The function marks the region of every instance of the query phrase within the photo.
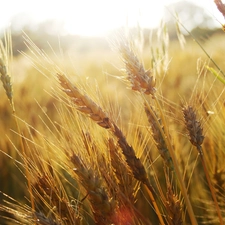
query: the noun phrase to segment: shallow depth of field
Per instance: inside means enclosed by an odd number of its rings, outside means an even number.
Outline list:
[[[212,30],[195,30],[194,36],[188,34],[184,36],[173,28],[173,33],[165,23],[158,30],[153,32],[138,29],[130,30],[128,35],[118,31],[110,40],[94,38],[62,37],[58,44],[57,37],[36,37],[25,33],[18,36],[6,33],[6,39],[3,38],[0,55],[1,67],[6,69],[12,80],[6,81],[8,89],[3,87],[5,77],[1,74],[0,129],[0,224],[35,224],[39,225],[104,224],[163,224],[225,224],[225,169],[224,164],[225,150],[225,135],[224,130],[225,120],[224,89],[225,85],[224,42],[225,34],[222,29]],[[10,40],[12,36],[13,60],[10,56]],[[10,82],[13,90],[12,100],[6,93],[10,91]]]

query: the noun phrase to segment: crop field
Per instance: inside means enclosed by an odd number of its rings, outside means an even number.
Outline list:
[[[59,44],[58,49],[50,44],[43,49],[24,33],[23,41],[26,48],[17,54],[12,53],[13,42],[11,33],[7,31],[1,43],[0,56],[0,72],[1,80],[0,97],[0,125],[0,224],[69,225],[132,225],[141,224],[145,225],[218,224],[225,224],[225,168],[224,164],[225,154],[225,100],[224,96],[225,85],[224,42],[225,34],[221,29],[205,35],[203,39],[191,35],[185,36],[178,32],[176,37],[171,38],[167,26],[163,24],[156,32],[144,32],[138,29],[125,33],[118,33],[108,41],[87,40],[82,46],[78,46],[79,41],[70,42],[71,47],[64,51]]]

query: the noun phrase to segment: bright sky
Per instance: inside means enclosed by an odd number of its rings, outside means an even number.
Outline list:
[[[0,30],[10,25],[14,21],[13,23],[20,27],[31,22],[37,23],[38,22],[42,22],[47,19],[54,19],[60,22],[63,22],[65,31],[72,34],[86,35],[88,36],[95,35],[103,35],[108,31],[123,26],[135,26],[138,21],[141,27],[155,27],[158,25],[163,14],[164,5],[178,1],[172,0],[60,0],[9,0],[5,0],[0,14]],[[189,0],[203,7],[205,7],[208,12],[216,17],[222,23],[224,23],[222,16],[218,12],[214,4],[213,0]]]

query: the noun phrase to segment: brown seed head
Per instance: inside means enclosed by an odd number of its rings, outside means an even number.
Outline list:
[[[2,58],[0,58],[0,78],[2,82],[4,88],[7,96],[11,104],[12,104],[13,100],[12,101],[13,95],[13,91],[12,87],[11,78],[8,74],[7,68],[5,63],[4,62]]]
[[[81,92],[77,87],[70,82],[64,74],[57,74],[61,86],[64,92],[69,96],[76,107],[76,109],[85,114],[86,114],[99,125],[103,127],[104,128],[110,128],[111,125],[109,124],[110,122],[107,115],[106,114],[95,102],[86,95]]]
[[[155,91],[156,91],[155,86],[155,79],[151,74],[150,70],[145,70],[144,66],[143,65],[139,60],[132,50],[125,44],[121,44],[120,48],[121,56],[122,54],[122,59],[125,65],[125,70],[127,75],[127,79],[131,84],[132,91],[133,90],[138,91],[142,93],[154,95]]]
[[[117,125],[112,121],[110,119],[102,109],[93,101],[86,95],[82,94],[80,90],[70,82],[66,76],[62,74],[57,74],[60,84],[64,91],[68,96],[72,98],[73,103],[77,106],[77,109],[87,115],[99,125],[104,128],[109,130],[117,137],[119,146],[122,150],[122,152],[126,159],[126,161],[136,179],[150,186],[150,185],[145,168],[140,159],[136,157],[135,151],[134,151],[133,147],[128,144],[126,139],[124,135]]]
[[[186,127],[189,133],[190,141],[193,145],[197,147],[198,151],[199,150],[201,149],[201,145],[203,142],[204,138],[203,133],[203,129],[202,129],[200,121],[197,120],[195,111],[194,110],[192,106],[187,106],[183,108],[183,113],[185,121]]]
[[[85,164],[79,156],[74,153],[73,154],[70,159],[72,163],[75,167],[73,170],[76,175],[77,175],[79,183],[84,187],[88,194],[88,198],[91,205],[95,220],[96,224],[103,225],[103,224],[107,224],[106,221],[109,221],[109,225],[113,217],[114,211],[115,213],[116,202],[113,197],[111,198],[110,198],[106,188],[98,174],[90,167],[90,168]]]

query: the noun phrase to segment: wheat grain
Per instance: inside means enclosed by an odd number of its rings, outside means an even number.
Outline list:
[[[156,91],[155,86],[155,80],[153,75],[152,75],[150,70],[145,70],[142,63],[139,61],[137,57],[134,53],[129,47],[128,44],[122,43],[121,43],[119,47],[122,57],[122,59],[125,65],[125,69],[127,76],[127,80],[130,82],[132,90],[149,95],[149,94],[154,95],[155,91]]]
[[[178,196],[179,195],[175,195],[170,182],[167,179],[167,201],[165,202],[166,212],[166,217],[168,221],[168,225],[181,225],[183,224],[182,215],[182,205],[180,200]]]
[[[201,145],[202,145],[204,138],[203,133],[203,129],[199,120],[197,120],[197,117],[195,112],[192,106],[187,106],[183,108],[183,112],[185,121],[185,124],[189,133],[190,141],[197,149],[199,153],[203,168],[210,190],[215,206],[218,217],[221,225],[223,225],[223,219],[219,205],[217,199],[214,187],[212,184],[211,180],[205,161]]]
[[[88,198],[91,204],[96,224],[103,225],[110,224],[113,222],[112,219],[115,211],[116,203],[113,198],[109,198],[108,194],[101,181],[101,180],[95,173],[91,168],[87,168],[83,162],[81,160],[75,153],[71,157],[71,161],[75,167],[74,170],[73,168],[74,172],[78,177],[79,183],[84,187],[87,192]]]
[[[11,105],[13,105],[13,90],[11,81],[11,77],[8,74],[8,70],[6,64],[3,59],[5,58],[1,55],[3,54],[2,49],[3,48],[1,45],[0,59],[0,74],[1,74],[0,78],[2,82],[4,88],[7,96],[9,100]],[[1,41],[0,43],[1,44]]]
[[[183,108],[183,113],[185,121],[186,126],[189,133],[190,141],[194,146],[196,146],[200,154],[202,154],[201,150],[201,146],[203,142],[204,138],[203,133],[203,129],[201,126],[200,120],[199,122],[197,119],[196,114],[192,106],[187,106]]]
[[[136,157],[134,149],[127,142],[125,137],[122,132],[114,122],[110,120],[106,113],[94,102],[86,95],[82,94],[79,89],[72,84],[65,75],[59,74],[58,75],[58,79],[59,77],[60,84],[63,88],[63,90],[71,99],[72,97],[72,102],[76,104],[78,106],[77,109],[85,114],[86,114],[99,125],[104,128],[108,129],[117,137],[119,146],[122,150],[122,151],[125,156],[127,164],[128,164],[132,171],[135,178],[140,181],[144,183],[149,183],[147,176],[147,174],[143,165],[140,160]]]
[[[118,185],[121,193],[126,196],[126,201],[128,200],[129,202],[134,204],[135,200],[134,191],[135,191],[133,177],[131,176],[131,172],[123,160],[122,154],[119,150],[118,146],[116,146],[113,140],[114,139],[109,139],[108,143],[109,147],[110,154],[111,160],[111,164],[114,169],[114,172],[118,180]]]
[[[104,128],[109,128],[113,125],[111,125],[108,117],[104,111],[93,101],[86,95],[82,93],[81,92],[78,88],[71,83],[66,76],[61,74],[57,74],[61,87],[62,85],[63,90],[67,95],[71,97],[72,102],[77,106],[77,110],[81,111],[82,113],[86,114],[99,125],[103,127]]]
[[[147,173],[143,164],[139,158],[137,158],[133,147],[128,144],[126,139],[124,135],[117,125],[112,121],[110,119],[102,109],[86,95],[82,94],[79,89],[72,84],[64,74],[58,74],[58,78],[61,86],[62,86],[64,92],[71,98],[72,102],[76,105],[78,110],[80,110],[80,105],[88,110],[82,110],[82,112],[91,118],[92,114],[98,120],[93,120],[99,125],[104,128],[109,129],[113,135],[117,138],[118,144],[122,150],[122,152],[125,157],[127,163],[132,172],[134,177],[138,180],[145,184],[148,190],[148,194],[155,209],[158,217],[162,225],[164,224],[162,217],[153,195],[154,192],[147,175]],[[71,159],[76,165],[76,161],[80,165],[78,157],[74,155]],[[101,220],[101,215],[100,219],[97,213],[97,220]],[[104,219],[103,221],[107,222]]]
[[[164,132],[164,129],[161,124],[161,121],[156,114],[156,113],[152,107],[150,106],[145,105],[145,111],[148,118],[149,123],[151,127],[152,133],[152,135],[158,150],[165,163],[171,170],[172,171],[174,170],[173,163],[169,153],[168,148],[164,139],[164,137],[161,132]],[[157,121],[156,119],[157,117]]]

